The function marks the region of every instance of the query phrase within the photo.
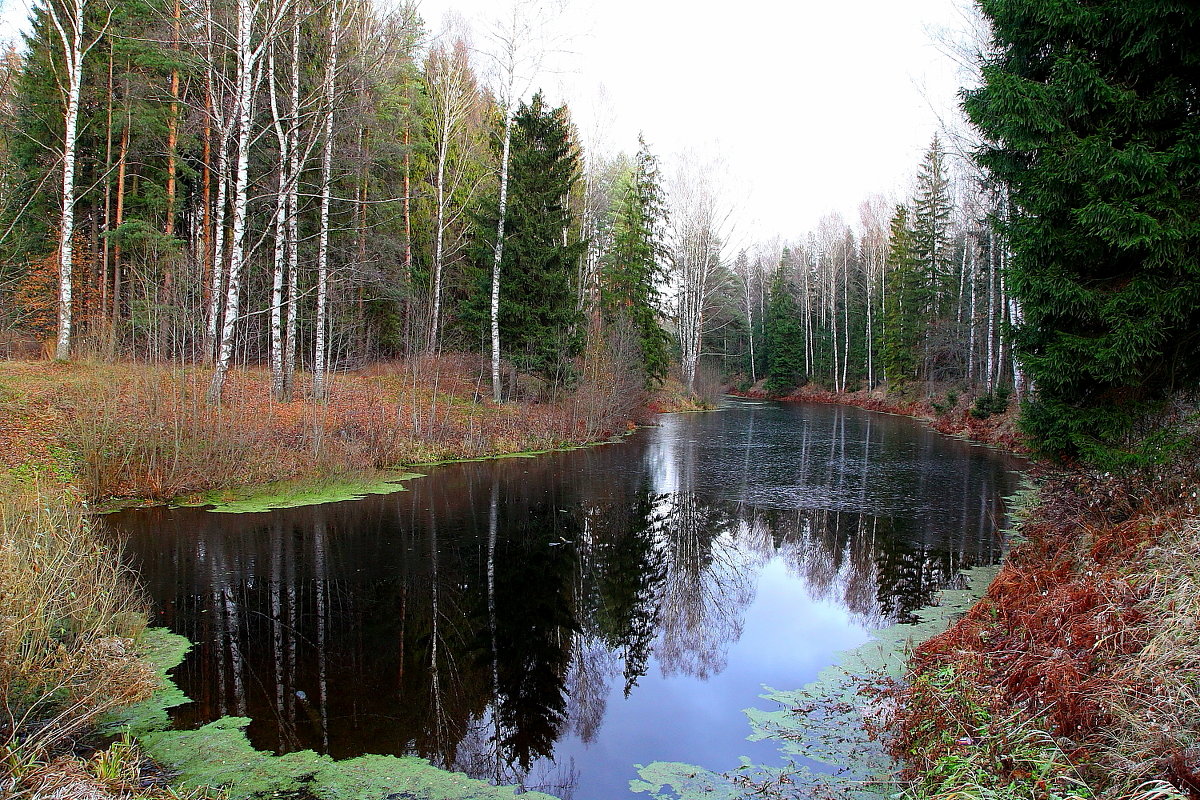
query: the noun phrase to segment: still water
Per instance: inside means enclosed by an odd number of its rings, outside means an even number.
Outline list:
[[[745,741],[749,730],[742,709],[760,704],[763,687],[798,688],[876,628],[908,619],[963,568],[998,561],[1004,497],[1017,487],[1016,462],[992,451],[938,435],[906,419],[839,407],[729,401],[714,413],[666,415],[621,443],[550,455],[441,466],[394,495],[242,516],[179,508],[128,512],[106,518],[128,540],[127,551],[155,600],[157,621],[196,643],[174,678],[194,702],[175,711],[177,726],[194,727],[227,714],[251,717],[248,734],[257,747],[281,753],[309,748],[341,758],[367,753],[414,754],[478,778],[583,800],[627,798],[635,764],[679,760],[719,771],[737,767],[739,755],[767,765],[780,761],[774,744]]]

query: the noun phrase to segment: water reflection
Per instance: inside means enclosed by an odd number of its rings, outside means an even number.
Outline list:
[[[228,713],[252,717],[249,734],[256,744],[282,753],[308,747],[343,758],[366,752],[416,754],[469,775],[570,796],[609,797],[632,776],[632,764],[664,757],[636,749],[647,731],[628,726],[662,727],[699,704],[722,704],[734,712],[754,702],[761,681],[798,686],[847,643],[827,636],[791,642],[789,663],[757,663],[762,641],[744,641],[748,620],[836,616],[845,636],[908,617],[963,567],[996,560],[1000,497],[1013,489],[1012,465],[992,453],[926,432],[906,420],[835,408],[736,404],[716,414],[672,416],[624,444],[541,457],[449,466],[409,485],[411,491],[354,502],[243,516],[163,509],[121,514],[109,522],[129,537],[128,550],[144,576],[164,623],[197,644],[176,675],[183,690],[197,701],[178,710],[178,724],[195,725]],[[669,745],[697,748],[710,731],[676,731]],[[715,768],[728,767],[747,748],[740,730]]]

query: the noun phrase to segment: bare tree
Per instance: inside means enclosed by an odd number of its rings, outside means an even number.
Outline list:
[[[478,93],[469,62],[467,42],[460,36],[450,48],[436,43],[430,50],[426,64],[426,82],[432,106],[432,129],[435,152],[435,205],[430,329],[427,344],[429,352],[438,350],[441,321],[441,304],[443,273],[449,250],[457,250],[458,243],[448,246],[447,238],[448,231],[461,215],[464,206],[459,203],[457,212],[451,207],[451,200],[461,187],[466,175],[462,170],[451,170],[450,160],[455,146],[463,150],[462,133],[472,111],[479,103]],[[473,194],[474,187],[469,187],[469,193]]]
[[[694,391],[708,314],[722,286],[719,269],[722,265],[725,247],[729,237],[732,211],[724,205],[713,182],[719,171],[714,163],[703,163],[692,153],[681,158],[669,190],[668,255],[674,287],[676,332],[681,350],[681,371],[688,391]]]

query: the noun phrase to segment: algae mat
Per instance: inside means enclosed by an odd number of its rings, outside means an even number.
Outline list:
[[[247,489],[219,490],[174,502],[178,507],[201,507],[217,513],[254,513],[351,500],[359,500],[371,495],[392,493],[406,490],[404,483],[409,480],[426,477],[424,473],[408,472],[388,472],[375,475],[343,478],[321,483],[287,481]]]
[[[153,760],[178,773],[177,785],[186,788],[208,787],[221,789],[230,800],[248,800],[289,795],[331,800],[509,800],[518,793],[517,787],[497,787],[461,774],[441,770],[422,758],[368,755],[342,761],[307,750],[279,756],[254,749],[243,731],[251,720],[240,717],[224,717],[195,730],[172,730],[169,709],[190,702],[166,674],[181,662],[191,646],[186,639],[163,629],[151,629],[143,635],[141,646],[146,657],[155,665],[163,686],[153,697],[109,718],[102,730],[111,734],[130,733]],[[548,795],[530,791],[520,796],[532,800],[556,800]]]

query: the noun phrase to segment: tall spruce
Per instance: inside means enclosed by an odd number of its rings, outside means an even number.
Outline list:
[[[624,180],[614,201],[614,221],[610,245],[603,262],[602,300],[606,317],[631,324],[638,340],[647,388],[658,385],[666,378],[669,363],[668,337],[659,322],[662,298],[660,288],[665,279],[663,232],[665,209],[657,160],[650,151],[643,138],[639,135],[639,146],[634,165]]]
[[[766,365],[766,381],[763,387],[770,395],[785,395],[807,380],[804,361],[804,336],[800,310],[787,274],[787,265],[790,260],[789,253],[785,249],[770,286],[769,298],[764,321],[764,330]]]
[[[520,370],[537,373],[548,380],[563,378],[569,370],[569,363],[579,352],[583,341],[574,286],[577,265],[586,243],[571,238],[573,224],[568,199],[580,173],[579,157],[566,107],[550,108],[539,91],[528,104],[522,102],[513,116],[504,241],[499,283],[499,332],[508,359]],[[476,237],[477,263],[490,262],[500,211],[498,199],[493,199],[480,219]],[[482,275],[465,321],[476,322],[491,290],[491,275]]]
[[[917,175],[916,191],[912,201],[911,238],[912,258],[922,274],[923,291],[918,301],[923,305],[925,330],[921,360],[921,374],[927,380],[933,379],[931,345],[934,333],[943,322],[957,286],[953,278],[954,267],[950,230],[952,205],[946,168],[944,148],[939,137],[935,135],[924,157]]]
[[[1024,425],[1043,452],[1094,459],[1128,459],[1146,451],[1124,440],[1138,418],[1176,389],[1195,385],[1200,371],[1200,126],[1197,122],[1200,69],[1200,5],[1139,0],[1059,0],[1050,13],[1040,0],[982,0],[981,7],[993,27],[992,51],[983,64],[983,85],[965,94],[965,110],[987,141],[977,158],[1006,187],[1012,209],[1001,227],[1012,253],[1006,280],[1023,307],[1023,320],[1015,327],[1016,347],[1035,385],[1024,415]]]

